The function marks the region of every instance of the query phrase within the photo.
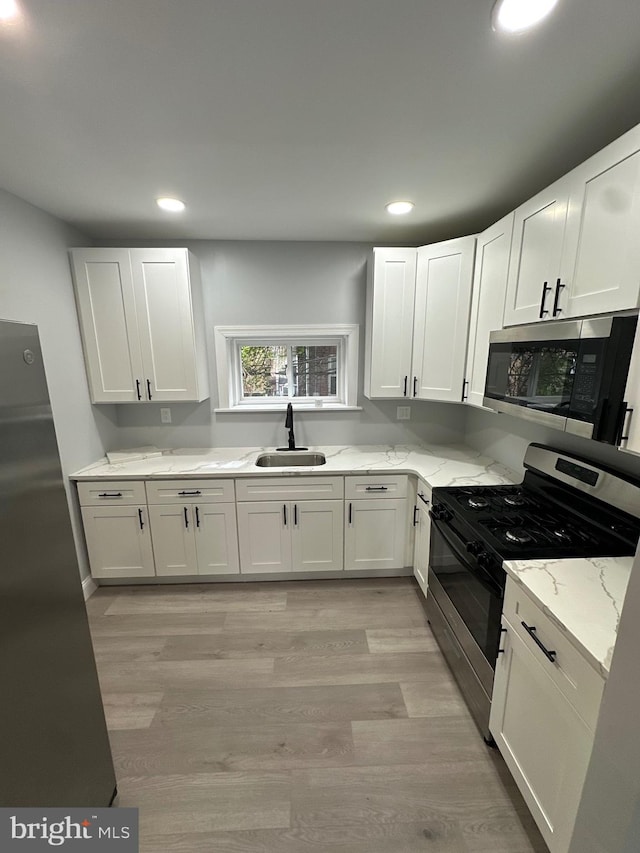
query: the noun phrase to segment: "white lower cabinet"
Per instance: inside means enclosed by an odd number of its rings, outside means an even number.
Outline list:
[[[416,503],[414,507],[414,516],[413,521],[415,532],[413,571],[420,588],[426,597],[427,592],[431,520],[428,512],[431,501],[431,490],[424,481],[418,480]]]
[[[406,497],[408,486],[407,475],[383,475],[377,478],[370,476],[351,476],[345,478],[345,570],[369,570],[401,568],[405,566],[408,537],[408,518]]]
[[[118,503],[109,505],[85,506],[81,508],[84,529],[92,577],[97,578],[132,578],[155,576],[154,560],[146,506],[124,505]]]
[[[508,579],[503,618],[502,652],[497,662],[491,709],[490,730],[551,852],[564,853],[568,851],[591,751],[604,681],[526,594],[514,588],[513,580]],[[555,660],[550,659],[532,637],[537,638]]]
[[[239,573],[239,566],[235,512],[235,504],[214,503],[198,505],[172,504],[150,505],[149,510],[157,576],[204,575],[223,575]]]

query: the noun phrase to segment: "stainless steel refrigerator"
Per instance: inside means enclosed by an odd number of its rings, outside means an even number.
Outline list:
[[[108,806],[114,799],[116,784],[63,481],[37,326],[0,320],[0,806]]]

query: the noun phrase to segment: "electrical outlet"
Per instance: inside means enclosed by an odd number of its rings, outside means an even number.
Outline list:
[[[169,424],[172,422],[171,409],[169,408],[161,408],[160,411],[161,423],[165,424]]]
[[[410,420],[410,414],[411,410],[409,406],[397,406],[397,420]]]

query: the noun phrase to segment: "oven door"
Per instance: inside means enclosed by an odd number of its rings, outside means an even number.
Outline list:
[[[490,669],[488,691],[490,695],[499,644],[504,588],[482,570],[467,553],[465,546],[445,523],[432,519],[429,566],[430,580],[429,589],[433,594],[461,646],[477,673],[488,665]]]

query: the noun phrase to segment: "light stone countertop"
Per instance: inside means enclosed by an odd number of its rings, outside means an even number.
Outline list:
[[[465,445],[437,446],[344,446],[310,447],[309,451],[325,453],[326,464],[319,466],[264,468],[255,466],[256,458],[263,452],[273,452],[274,448],[228,448],[167,450],[155,455],[110,464],[105,459],[71,474],[71,479],[81,481],[100,479],[110,480],[172,478],[287,476],[400,473],[417,475],[425,480],[429,486],[480,485],[512,484],[519,481],[513,471]]]
[[[546,560],[505,561],[503,565],[510,577],[525,589],[541,608],[566,635],[569,640],[604,677],[608,676],[611,659],[615,644],[621,612],[634,557],[602,557]]]

